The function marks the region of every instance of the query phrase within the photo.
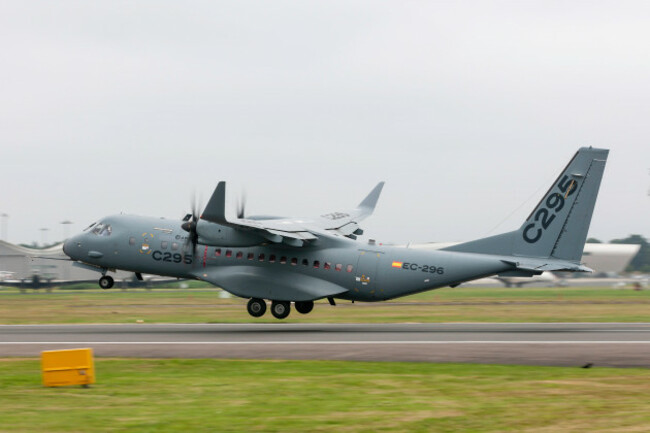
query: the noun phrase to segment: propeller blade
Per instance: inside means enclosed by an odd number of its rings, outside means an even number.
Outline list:
[[[192,253],[195,258],[197,253],[199,236],[197,230],[197,226],[200,215],[199,213],[202,206],[200,202],[197,202],[196,194],[195,192],[190,196],[191,218],[181,225],[182,229],[189,233],[183,247],[183,254],[184,256],[189,249]]]
[[[193,192],[190,201],[191,210],[192,216],[192,220],[195,221],[197,220],[199,211],[197,208],[197,203],[196,192]]]
[[[245,217],[246,196],[246,192],[247,191],[243,190],[240,197],[237,202],[237,218],[240,219],[244,219]]]

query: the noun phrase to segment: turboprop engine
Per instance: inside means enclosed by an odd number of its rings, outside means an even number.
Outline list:
[[[247,247],[259,245],[267,241],[264,237],[253,232],[248,232],[221,225],[203,220],[199,220],[196,225],[196,232],[198,236],[198,242],[205,245],[210,245],[228,247]]]

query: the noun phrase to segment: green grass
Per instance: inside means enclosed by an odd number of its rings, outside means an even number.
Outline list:
[[[498,366],[453,364],[297,361],[163,360],[123,360],[101,359],[96,361],[97,383],[91,387],[43,388],[40,383],[39,363],[35,360],[0,360],[0,432],[231,432],[326,432],[432,432],[505,432],[582,432],[587,431],[610,432],[650,431],[650,370],[629,369]]]
[[[329,306],[326,301],[319,301],[311,314],[305,316],[293,311],[286,321],[295,322],[349,323],[450,322],[650,322],[650,290],[637,291],[604,287],[526,288],[499,288],[459,287],[441,289],[395,300],[409,305],[393,305],[389,303],[354,303],[340,301],[336,307]],[[0,324],[56,323],[133,323],[140,320],[146,323],[197,323],[277,322],[268,312],[262,319],[252,319],[245,311],[246,300],[237,298],[223,299],[221,290],[213,289],[168,290],[168,289],[91,292],[79,290],[19,293],[15,290],[0,291]]]

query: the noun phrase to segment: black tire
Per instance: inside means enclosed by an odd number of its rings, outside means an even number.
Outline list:
[[[99,279],[99,286],[103,289],[108,289],[112,288],[114,284],[114,280],[112,277],[108,276],[104,276]]]
[[[302,314],[306,314],[310,313],[313,309],[314,305],[314,301],[298,301],[300,302],[295,302],[295,310]]]
[[[253,298],[248,301],[247,310],[250,315],[254,317],[260,317],[264,315],[267,309],[266,302],[262,299],[257,298]]]
[[[278,319],[283,319],[287,317],[290,313],[290,303],[285,301],[272,301],[271,311],[274,317]]]

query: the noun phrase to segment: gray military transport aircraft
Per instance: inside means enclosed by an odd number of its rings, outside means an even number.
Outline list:
[[[236,217],[226,217],[226,182],[220,182],[200,216],[194,211],[181,220],[125,215],[114,215],[92,224],[82,233],[66,241],[63,250],[77,265],[102,272],[99,285],[106,289],[113,286],[113,278],[106,273],[115,269],[206,281],[237,296],[249,299],[247,310],[253,317],[261,317],[267,309],[265,299],[271,301],[272,315],[281,320],[289,315],[292,301],[298,313],[310,313],[316,300],[326,298],[334,306],[336,299],[355,301],[380,301],[447,286],[455,287],[464,282],[490,276],[534,276],[546,271],[592,271],[580,261],[608,153],[605,149],[581,148],[575,155],[533,211],[518,230],[432,251],[417,250],[356,241],[356,236],[363,233],[358,223],[372,214],[383,186],[381,181],[354,210],[328,213],[315,218],[245,217],[242,208]]]

